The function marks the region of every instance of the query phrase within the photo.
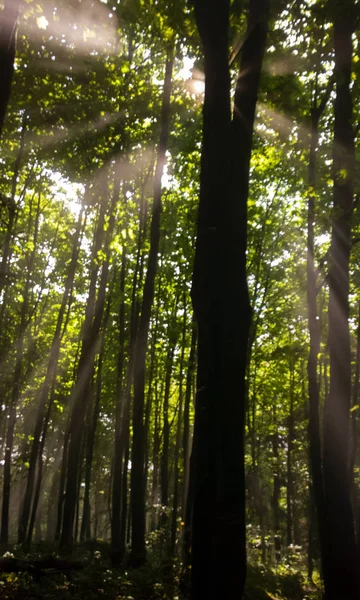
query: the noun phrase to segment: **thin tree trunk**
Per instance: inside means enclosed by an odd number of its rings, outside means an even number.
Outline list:
[[[70,418],[66,427],[63,444],[63,451],[60,474],[59,490],[57,512],[57,516],[55,534],[55,541],[59,541],[61,534],[63,518],[63,512],[65,496],[66,473],[66,469],[68,454],[69,443],[70,433],[69,428],[70,422]]]
[[[275,557],[276,561],[279,562],[281,558],[281,542],[280,519],[280,506],[279,504],[281,492],[281,486],[279,472],[280,465],[279,464],[279,450],[278,446],[279,442],[277,431],[275,431],[272,437],[272,447],[274,463],[273,464],[274,469],[273,480],[272,508],[273,510],[274,537]],[[274,425],[276,429],[277,426],[275,421]]]
[[[177,425],[174,460],[174,487],[172,513],[171,526],[170,553],[171,556],[175,556],[177,527],[177,522],[179,499],[179,489],[180,451],[182,427],[183,407],[183,376],[185,361],[185,348],[186,342],[187,320],[186,291],[185,291],[183,308],[184,312],[182,337],[181,344],[181,351],[179,369],[179,405],[177,419]]]
[[[85,484],[83,513],[80,537],[80,541],[87,540],[91,538],[91,529],[90,525],[91,515],[91,507],[90,502],[92,466],[96,433],[100,408],[102,380],[102,373],[105,339],[106,330],[110,312],[111,304],[111,295],[110,293],[106,309],[103,319],[101,341],[97,366],[96,381],[94,393],[95,393],[95,400],[91,422],[87,438],[86,449]]]
[[[119,312],[119,348],[117,373],[118,379],[118,400],[116,408],[115,427],[114,472],[112,490],[112,509],[111,532],[112,562],[114,566],[118,566],[124,558],[126,546],[126,535],[128,496],[128,471],[130,436],[130,420],[132,385],[139,313],[138,292],[142,285],[143,269],[143,257],[142,250],[146,235],[146,202],[144,198],[144,188],[150,174],[150,170],[143,184],[139,212],[139,226],[136,259],[132,285],[129,346],[126,381],[124,391],[122,382],[124,363],[125,341],[125,298],[122,299]],[[124,295],[125,281],[126,255],[123,253],[120,286],[120,291]]]
[[[161,382],[161,389],[159,394],[157,384],[155,390],[154,426],[153,438],[152,459],[153,467],[151,489],[151,499],[150,503],[151,509],[151,513],[150,530],[153,531],[158,527],[158,512],[155,507],[160,503],[159,476],[159,458],[161,445],[160,426],[160,417],[161,405],[160,398],[162,397],[163,387],[163,382]]]
[[[95,437],[100,406],[101,390],[101,377],[103,354],[102,356],[102,350],[99,355],[96,379],[96,387],[93,382],[94,389],[95,401],[93,409],[92,419],[89,425],[86,440],[85,481],[82,518],[80,533],[80,542],[81,542],[91,539],[91,505],[90,503],[92,464],[94,449]]]
[[[161,299],[161,292],[163,271],[161,270],[158,277],[158,283],[156,297],[157,300],[156,305],[155,323],[151,332],[151,341],[150,360],[148,380],[147,400],[145,410],[145,419],[144,423],[145,429],[145,449],[144,472],[144,484],[146,489],[148,479],[149,463],[149,455],[150,451],[149,442],[149,435],[150,431],[153,402],[153,386],[155,378],[156,360],[156,350],[159,322]],[[163,256],[164,250],[162,247],[161,256]],[[150,505],[153,506],[153,501]]]
[[[320,351],[320,320],[318,319],[315,263],[314,254],[314,231],[316,187],[316,154],[318,143],[318,134],[319,120],[325,108],[330,87],[319,104],[317,100],[317,90],[315,90],[315,97],[311,113],[311,133],[309,167],[309,182],[307,228],[307,293],[308,317],[310,340],[310,349],[307,367],[308,377],[309,409],[309,435],[310,465],[312,480],[310,492],[310,502],[315,501],[316,511],[318,517],[323,578],[327,578],[328,564],[326,536],[327,530],[325,517],[326,513],[322,466],[320,429],[319,413],[320,399],[321,366],[318,377],[318,355]],[[309,546],[309,576],[312,572],[311,555],[313,551],[313,529],[311,525],[313,518],[313,506],[310,511]]]
[[[141,251],[146,235],[146,203],[142,215],[143,222],[142,233],[139,243],[139,250],[137,262],[138,271],[134,273],[132,302],[132,306],[130,326],[131,331],[129,357],[127,372],[126,391],[123,421],[121,446],[124,450],[124,458],[122,480],[122,507],[121,518],[120,541],[120,556],[124,557],[130,533],[130,514],[128,517],[128,470],[130,455],[130,435],[131,401],[132,385],[134,370],[134,366],[136,347],[136,340],[139,322],[140,306],[137,295],[139,290],[142,286],[143,277],[144,255]]]
[[[81,446],[79,460],[79,465],[78,469],[76,486],[75,505],[74,529],[73,538],[72,542],[77,542],[78,538],[79,525],[80,513],[81,491],[81,487],[83,472],[85,452],[86,452],[86,441],[83,436]],[[66,495],[65,497],[65,509],[66,507]],[[90,386],[89,394],[91,394],[91,388]]]
[[[0,541],[2,545],[6,546],[8,542],[9,526],[10,491],[11,481],[11,466],[17,408],[23,383],[23,372],[24,346],[30,306],[30,294],[32,277],[37,249],[37,244],[39,229],[41,201],[41,195],[39,191],[34,223],[33,244],[33,248],[28,258],[26,267],[27,273],[25,287],[23,294],[23,301],[21,305],[20,321],[18,337],[16,345],[16,355],[12,389],[10,403],[8,425],[4,463],[3,498],[1,528],[1,534]],[[30,210],[28,233],[28,240],[30,237],[30,232],[32,224],[32,215]]]
[[[160,123],[161,128],[154,182],[154,194],[150,238],[150,252],[145,280],[142,304],[136,347],[136,354],[134,368],[134,395],[131,485],[132,538],[131,559],[132,566],[140,566],[146,560],[145,535],[145,497],[144,474],[145,441],[143,420],[144,416],[145,370],[147,347],[147,339],[154,293],[154,286],[157,267],[159,243],[160,238],[161,202],[161,180],[166,160],[166,153],[168,142],[170,115],[170,101],[173,61],[173,53],[171,48],[168,53],[166,64],[162,107]]]
[[[352,36],[354,29],[354,0],[346,0],[340,7],[336,2],[331,3],[334,19],[335,71],[336,90],[333,157],[333,175],[334,179],[333,198],[334,205],[329,275],[329,307],[328,311],[330,366],[330,388],[326,403],[324,426],[324,443],[323,460],[327,526],[330,560],[330,566],[325,583],[326,600],[357,600],[360,594],[355,531],[350,494],[349,467],[349,444],[351,393],[351,359],[349,325],[349,266],[351,242],[351,219],[353,207],[354,149],[354,136],[352,124],[352,102],[351,85],[352,63]]]
[[[169,412],[169,404],[173,364],[177,338],[176,321],[176,316],[178,300],[176,298],[173,316],[170,322],[168,335],[169,343],[166,360],[165,371],[165,387],[163,407],[163,440],[161,458],[161,502],[162,506],[161,525],[165,526],[167,522],[167,518],[169,478],[169,443],[170,435]]]
[[[118,566],[122,559],[120,553],[121,539],[121,504],[123,451],[121,430],[123,426],[124,406],[125,401],[123,385],[125,352],[125,286],[126,264],[127,260],[125,248],[124,246],[122,257],[122,261],[120,277],[120,298],[119,321],[119,345],[117,365],[117,399],[115,419],[115,438],[114,457],[113,474],[112,497],[111,541],[112,553],[112,562],[113,566]]]
[[[189,485],[190,465],[190,448],[191,444],[190,433],[190,405],[192,393],[194,376],[195,372],[197,331],[195,321],[193,318],[192,325],[190,349],[187,370],[184,409],[184,415],[183,419],[184,423],[183,430],[183,470],[184,474],[183,481],[182,517],[185,523],[185,519],[187,502]]]
[[[76,229],[73,240],[73,246],[71,260],[69,266],[63,295],[57,319],[56,327],[52,343],[45,379],[42,385],[40,393],[39,405],[33,437],[29,460],[29,467],[24,497],[22,510],[19,523],[18,538],[19,545],[24,542],[27,536],[28,523],[31,509],[31,505],[34,486],[37,461],[42,462],[41,455],[39,457],[40,439],[44,418],[47,411],[49,397],[50,390],[54,383],[56,376],[60,351],[61,334],[62,330],[64,317],[71,290],[73,286],[80,248],[83,213],[83,207],[80,212]],[[48,409],[48,419],[51,413]]]
[[[294,440],[294,376],[295,366],[293,357],[291,357],[290,372],[290,407],[288,419],[287,451],[287,512],[287,545],[290,546],[293,542],[293,483],[292,460],[292,455]]]
[[[89,309],[85,319],[84,331],[76,381],[72,395],[73,401],[70,423],[70,437],[67,470],[66,490],[61,538],[60,543],[62,548],[70,548],[72,544],[76,499],[76,491],[79,467],[79,461],[84,421],[86,411],[90,379],[96,354],[98,350],[99,335],[102,322],[105,303],[109,266],[110,250],[110,243],[115,223],[115,208],[119,195],[119,185],[115,185],[109,213],[109,220],[105,236],[104,247],[105,257],[102,268],[97,297],[93,313]],[[96,234],[94,247],[102,245]],[[98,228],[100,240],[102,238],[104,227]]]

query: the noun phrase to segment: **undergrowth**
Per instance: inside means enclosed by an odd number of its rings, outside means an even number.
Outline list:
[[[0,573],[0,599],[5,600],[116,600],[186,600],[188,596],[189,582],[189,574],[183,575],[181,562],[177,559],[171,560],[165,558],[163,553],[150,548],[147,564],[139,569],[116,569],[111,566],[109,555],[109,547],[105,544],[97,544],[77,548],[70,559],[84,561],[85,565],[83,570],[68,574],[53,571],[35,578],[27,573]],[[293,567],[281,565],[271,568],[267,568],[260,564],[249,564],[244,600],[321,600],[321,592],[319,587],[309,583],[301,571]],[[12,552],[16,557],[32,561],[51,554],[57,556],[52,547],[40,547],[37,552],[25,554],[14,548]]]

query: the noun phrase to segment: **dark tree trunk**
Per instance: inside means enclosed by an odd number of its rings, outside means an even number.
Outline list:
[[[131,561],[134,566],[143,564],[146,558],[145,539],[145,499],[144,468],[145,446],[144,422],[145,367],[147,347],[147,339],[154,293],[154,286],[157,267],[160,236],[161,202],[161,180],[166,160],[166,153],[168,142],[170,115],[170,99],[172,78],[173,58],[172,50],[170,50],[167,58],[164,83],[164,90],[160,123],[161,128],[154,182],[154,193],[150,237],[150,251],[144,287],[142,304],[136,346],[136,354],[134,366],[134,394],[131,487],[132,540]]]
[[[121,517],[120,540],[120,556],[124,558],[126,547],[130,534],[130,514],[128,517],[128,469],[130,454],[130,428],[132,387],[136,346],[136,340],[138,328],[140,309],[140,304],[137,297],[139,290],[142,286],[143,279],[144,253],[141,254],[142,246],[146,236],[146,220],[147,210],[145,205],[142,217],[142,232],[139,233],[141,236],[138,249],[139,250],[137,264],[138,269],[134,274],[132,305],[130,328],[130,346],[125,396],[125,404],[124,408],[122,432],[121,447],[124,451],[124,456],[122,480],[122,504]]]
[[[310,581],[313,582],[314,564],[314,560],[316,557],[316,500],[314,492],[313,486],[310,482],[309,489],[309,497],[308,520],[308,539],[307,574]]]
[[[92,419],[86,442],[86,455],[85,478],[84,500],[83,513],[80,536],[80,541],[91,539],[91,528],[90,524],[91,518],[91,509],[90,500],[92,467],[96,433],[100,409],[101,393],[103,357],[104,353],[105,335],[108,320],[110,311],[110,298],[109,298],[103,321],[103,327],[101,345],[98,359],[97,368],[95,390],[95,402],[93,410]]]
[[[115,436],[114,459],[113,474],[112,497],[111,541],[112,553],[112,562],[114,566],[118,566],[123,558],[120,554],[121,538],[121,508],[122,478],[123,450],[122,437],[123,418],[125,413],[124,406],[124,394],[123,383],[124,371],[125,349],[125,286],[126,264],[127,261],[125,247],[122,256],[122,262],[120,276],[120,298],[119,321],[119,345],[117,365],[117,399],[115,419]]]
[[[201,163],[199,212],[192,295],[195,315],[198,325],[198,371],[193,458],[195,472],[192,527],[192,600],[203,598],[233,600],[242,598],[246,571],[244,443],[247,350],[251,315],[246,275],[247,222],[247,204],[253,125],[267,30],[268,1],[255,0],[251,1],[248,22],[248,35],[242,51],[240,76],[236,86],[233,120],[230,111],[230,81],[228,55],[229,2],[222,0],[195,0],[195,15],[204,50],[205,82],[205,98],[203,112],[203,143]]]
[[[318,318],[317,301],[317,285],[314,252],[314,233],[316,186],[316,154],[318,143],[318,135],[319,121],[328,99],[327,91],[320,104],[317,100],[317,89],[311,112],[311,132],[309,166],[309,180],[307,230],[307,293],[308,317],[310,340],[310,349],[307,367],[308,379],[309,409],[309,432],[310,466],[312,481],[310,492],[310,502],[315,501],[316,511],[318,517],[323,579],[327,579],[328,564],[326,536],[327,536],[325,497],[323,479],[319,413],[321,372],[318,377],[318,355],[320,351],[320,322]],[[311,577],[312,571],[312,558],[314,542],[313,529],[313,517],[314,509],[311,505],[310,512],[308,570]]]
[[[177,424],[175,448],[174,461],[174,487],[171,526],[170,553],[171,556],[175,556],[177,531],[177,521],[180,493],[179,476],[180,468],[180,453],[183,413],[183,375],[185,363],[185,349],[186,343],[187,321],[186,293],[185,291],[183,305],[184,309],[182,337],[181,344],[181,352],[179,370],[179,403],[177,419]]]
[[[329,308],[328,313],[330,364],[330,387],[325,409],[323,465],[330,567],[325,582],[326,600],[354,600],[359,598],[359,589],[355,529],[350,494],[349,467],[349,443],[351,396],[351,359],[349,325],[349,265],[351,242],[351,219],[353,207],[354,149],[354,135],[352,125],[352,105],[351,84],[352,62],[352,35],[354,28],[354,0],[347,0],[340,6],[337,2],[330,3],[334,15],[335,76],[336,89],[333,158],[333,176],[334,180],[333,199],[334,204],[329,276]]]
[[[183,429],[183,438],[182,442],[183,450],[183,487],[182,510],[182,518],[185,523],[185,519],[187,502],[189,484],[191,439],[190,434],[190,405],[192,393],[195,370],[196,352],[196,346],[197,334],[195,322],[193,318],[189,358],[187,366],[186,384],[184,404]]]
[[[295,369],[294,360],[291,356],[290,373],[290,407],[288,419],[287,451],[287,496],[286,494],[287,502],[287,545],[290,546],[293,542],[293,479],[292,456],[294,441],[294,373]]]
[[[65,496],[66,474],[66,468],[68,455],[69,441],[70,434],[69,430],[70,418],[67,424],[63,444],[63,450],[61,466],[60,474],[59,489],[57,512],[56,526],[55,531],[55,541],[59,541],[61,534],[63,518],[63,513]]]
[[[74,526],[73,539],[72,541],[76,543],[78,539],[78,535],[80,514],[81,490],[81,485],[83,473],[84,466],[85,448],[85,438],[83,437],[81,441],[81,447],[79,459],[79,465],[78,469],[76,486],[75,495],[75,507],[74,511],[75,515],[74,520]],[[65,498],[65,511],[66,509],[66,496]],[[91,388],[88,393],[91,394]]]
[[[111,305],[111,293],[110,291],[104,316],[103,317],[102,329],[96,375],[96,381],[91,385],[94,389],[94,403],[93,412],[89,414],[90,418],[86,440],[86,448],[85,481],[83,512],[80,535],[80,541],[89,540],[91,536],[91,507],[90,503],[92,467],[96,434],[100,409],[102,382],[102,373],[106,331],[110,313]],[[89,409],[92,407],[90,403]]]
[[[54,499],[58,497],[60,476],[59,468],[60,464],[61,457],[60,453],[56,462],[51,486],[48,499],[47,512],[46,537],[46,541],[52,543],[55,538],[56,527],[57,505]]]
[[[274,423],[275,431],[272,437],[272,450],[274,471],[273,478],[273,491],[271,503],[272,503],[273,517],[274,540],[275,556],[276,561],[279,562],[281,558],[281,539],[280,516],[280,503],[281,489],[279,455],[279,437],[277,432],[276,413],[275,406],[274,409]]]
[[[145,179],[142,191],[139,213],[139,226],[136,259],[132,285],[129,346],[127,367],[126,382],[123,390],[123,376],[125,345],[125,297],[122,298],[119,313],[119,348],[117,372],[118,382],[117,394],[118,400],[116,408],[115,425],[114,471],[112,490],[112,509],[111,532],[112,562],[114,566],[118,566],[125,556],[128,497],[128,470],[130,435],[130,418],[133,374],[139,313],[138,293],[142,286],[143,270],[143,257],[142,250],[146,235],[146,219],[147,213],[144,190],[150,171]],[[120,291],[124,295],[125,286],[126,256],[124,252],[122,260],[122,266],[120,280]]]
[[[161,445],[160,422],[160,418],[161,404],[160,399],[162,396],[163,384],[162,382],[160,393],[158,391],[158,386],[156,386],[155,391],[154,423],[152,454],[152,461],[153,467],[151,489],[151,500],[150,504],[152,508],[151,520],[150,527],[151,531],[155,530],[158,526],[158,516],[156,508],[160,501],[159,478],[159,458]]]
[[[161,502],[162,506],[161,525],[165,526],[167,522],[167,515],[169,487],[169,448],[170,434],[169,411],[169,404],[173,364],[177,338],[176,317],[178,299],[176,299],[173,316],[170,321],[168,338],[169,343],[166,360],[165,371],[165,386],[163,406],[163,440],[161,456]]]
[[[162,279],[160,275],[159,280],[157,298],[158,298],[156,310],[155,324],[152,329],[151,336],[151,341],[150,362],[148,380],[148,388],[145,415],[145,453],[144,476],[145,485],[147,484],[149,467],[149,457],[150,449],[149,438],[151,434],[151,429],[150,431],[152,414],[155,373],[156,361],[156,350],[159,320],[160,304],[160,292]]]

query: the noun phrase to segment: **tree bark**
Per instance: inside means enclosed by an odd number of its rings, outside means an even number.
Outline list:
[[[80,541],[91,539],[91,507],[90,503],[91,481],[92,467],[96,434],[97,426],[100,409],[102,380],[102,372],[104,352],[106,328],[108,323],[111,305],[111,295],[109,295],[106,310],[103,318],[101,340],[97,365],[96,380],[94,394],[95,392],[95,401],[89,430],[86,442],[86,452],[85,483],[83,513],[80,536]]]
[[[307,228],[307,292],[308,320],[310,340],[310,348],[307,366],[309,403],[309,436],[310,466],[312,481],[310,497],[310,502],[315,501],[319,530],[321,552],[322,572],[323,578],[326,579],[329,567],[327,552],[328,546],[326,540],[327,534],[325,496],[322,466],[322,456],[319,415],[321,371],[318,377],[318,355],[320,351],[320,321],[318,317],[317,300],[317,282],[315,266],[314,228],[315,216],[316,182],[316,154],[318,143],[319,120],[326,105],[328,93],[326,92],[321,102],[318,102],[316,89],[315,96],[311,112],[311,131],[309,165],[309,178]],[[313,529],[311,525],[313,518],[313,506],[310,510],[309,545],[309,574],[312,573],[311,558],[313,546]]]
[[[330,368],[330,387],[325,407],[323,460],[327,526],[330,563],[328,579],[325,583],[326,600],[334,600],[340,598],[347,600],[354,600],[359,597],[359,588],[355,530],[350,497],[349,464],[349,446],[351,391],[351,359],[349,325],[349,266],[351,242],[351,219],[353,207],[354,147],[354,136],[352,124],[352,96],[351,92],[352,54],[352,35],[354,27],[354,0],[348,0],[340,6],[337,2],[331,3],[334,17],[335,75],[336,90],[333,155],[333,176],[334,180],[333,197],[333,218],[329,278],[329,307],[328,311]]]
[[[177,532],[177,523],[178,509],[180,497],[179,472],[180,470],[180,453],[183,413],[183,375],[185,363],[185,353],[187,324],[187,315],[186,292],[184,292],[183,310],[184,310],[181,346],[181,351],[179,369],[179,405],[178,410],[174,460],[174,486],[172,512],[171,527],[170,550],[170,555],[175,557]]]
[[[163,97],[160,124],[161,129],[154,182],[154,193],[150,237],[150,251],[144,287],[142,304],[136,346],[136,354],[134,366],[134,397],[133,420],[132,464],[131,475],[131,507],[132,529],[132,544],[130,560],[133,566],[140,566],[146,560],[145,535],[145,500],[144,467],[145,446],[144,423],[145,368],[147,348],[147,339],[154,293],[154,286],[157,267],[160,236],[161,202],[161,180],[166,160],[170,119],[170,100],[172,79],[173,53],[172,48],[168,53],[165,72]]]
[[[194,376],[196,365],[196,350],[197,332],[194,318],[192,321],[190,350],[187,367],[186,383],[184,405],[183,428],[183,437],[182,441],[183,453],[183,470],[184,474],[183,479],[182,519],[186,525],[186,510],[189,486],[190,464],[191,437],[190,434],[190,405],[192,393]]]
[[[197,24],[203,46],[205,74],[205,96],[203,112],[203,142],[201,163],[199,211],[192,295],[195,316],[198,324],[198,371],[193,458],[195,472],[192,526],[192,600],[201,598],[234,600],[242,597],[246,571],[244,441],[247,349],[251,316],[246,275],[247,205],[253,125],[268,23],[268,1],[253,0],[250,4],[247,38],[242,50],[240,74],[236,87],[233,120],[230,111],[230,81],[228,55],[229,2],[222,0],[196,0],[194,4]]]
[[[117,388],[116,390],[117,398],[115,420],[115,435],[114,458],[113,474],[112,497],[111,543],[112,555],[112,565],[117,566],[121,563],[122,557],[120,552],[121,540],[121,505],[123,461],[123,456],[124,450],[122,440],[122,427],[124,427],[123,419],[125,411],[124,403],[125,404],[123,380],[124,376],[125,346],[125,284],[126,266],[127,260],[125,246],[123,249],[121,270],[120,277],[120,301],[119,316],[118,320],[119,324],[119,345],[117,365]]]
[[[295,370],[294,357],[290,357],[290,364],[290,407],[288,419],[287,452],[287,496],[286,494],[287,502],[287,545],[290,546],[293,542],[293,480],[292,459],[292,455],[294,440],[294,372]]]
[[[143,246],[146,236],[146,228],[147,206],[144,196],[144,188],[150,174],[150,170],[143,183],[139,211],[139,225],[136,258],[132,284],[129,343],[126,379],[124,389],[122,380],[124,364],[125,344],[125,298],[122,299],[119,312],[119,349],[117,370],[118,384],[117,392],[118,398],[116,409],[115,422],[114,471],[112,490],[112,509],[111,532],[112,562],[114,566],[118,566],[125,556],[128,507],[128,471],[130,436],[130,419],[133,375],[139,314],[140,310],[138,299],[139,290],[142,286],[143,272]],[[125,285],[126,254],[124,250],[120,280],[120,291],[124,295]]]
[[[274,536],[275,558],[278,563],[281,559],[281,542],[280,519],[280,506],[279,504],[281,492],[281,486],[279,470],[280,469],[279,458],[279,450],[278,446],[279,442],[279,435],[278,437],[277,429],[272,436],[272,452],[274,464],[273,485],[272,504],[273,514]],[[276,417],[276,413],[274,408],[274,417]],[[276,429],[277,425],[276,421],[274,424]]]
[[[169,405],[171,380],[177,337],[176,315],[177,311],[178,297],[175,302],[174,312],[169,324],[168,343],[168,348],[165,367],[165,386],[163,408],[163,440],[161,456],[161,501],[162,507],[161,522],[161,526],[165,526],[167,522],[167,509],[169,500],[168,496],[169,492],[169,448],[170,434],[169,411]]]

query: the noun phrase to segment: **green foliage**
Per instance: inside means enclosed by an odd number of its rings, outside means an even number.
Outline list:
[[[250,565],[248,572],[247,583],[244,598],[246,600],[320,600],[322,597],[322,590],[307,582],[305,577],[297,570],[281,567],[270,569],[261,566],[255,567]]]
[[[154,541],[150,551],[147,565],[139,569],[113,569],[109,561],[109,548],[106,544],[92,543],[74,550],[72,561],[78,557],[84,560],[85,568],[70,575],[66,575],[50,571],[36,580],[30,575],[23,573],[0,575],[0,584],[3,600],[20,600],[40,598],[46,600],[57,598],[103,598],[107,600],[129,600],[134,597],[138,600],[173,600],[177,597],[187,598],[187,589],[183,582],[179,592],[179,584],[182,577],[182,566],[180,562],[162,558],[160,545]],[[299,570],[289,566],[280,566],[271,569],[249,564],[247,583],[244,599],[259,600],[317,600],[321,599],[321,590],[309,583]],[[31,561],[51,552],[53,547],[42,545],[37,549],[42,551],[25,555],[16,550],[16,556]]]
[[[184,404],[190,353],[192,316],[190,293],[195,245],[201,154],[203,94],[195,92],[190,74],[202,78],[203,59],[192,11],[189,2],[130,0],[85,3],[63,1],[41,5],[33,0],[24,3],[18,36],[15,77],[0,151],[0,259],[4,264],[0,280],[0,443],[5,448],[21,336],[21,366],[11,462],[10,539],[16,540],[19,510],[29,469],[35,424],[71,260],[79,210],[84,208],[76,268],[61,327],[61,341],[42,454],[44,471],[35,537],[54,539],[63,452],[84,332],[84,323],[91,290],[98,295],[103,270],[110,268],[104,298],[110,315],[100,328],[104,339],[101,371],[98,344],[92,372],[84,440],[88,439],[94,415],[94,391],[101,374],[99,411],[94,442],[90,483],[91,535],[108,542],[110,535],[116,409],[127,393],[132,402],[134,380],[128,370],[134,341],[131,337],[132,313],[138,318],[149,251],[151,219],[166,51],[173,44],[175,54],[166,167],[162,182],[161,238],[146,361],[145,395],[146,411],[146,486],[149,562],[137,572],[112,569],[106,543],[93,550],[77,549],[87,567],[71,579],[58,573],[35,581],[27,575],[3,575],[0,584],[5,598],[154,598],[174,598],[182,568],[178,559],[166,564],[169,533],[158,528],[164,514],[171,520],[177,461],[180,487],[176,523],[184,517]],[[257,111],[251,163],[248,209],[248,282],[253,315],[247,376],[246,454],[245,459],[249,553],[250,559],[247,598],[316,599],[321,593],[303,578],[309,526],[309,485],[307,383],[306,367],[309,345],[306,293],[307,201],[315,199],[315,265],[318,270],[318,301],[321,344],[318,373],[321,409],[328,391],[328,279],[333,187],[332,154],[334,89],[330,89],[329,99],[320,118],[316,189],[308,184],[311,108],[325,97],[332,76],[334,55],[330,19],[326,2],[272,2],[271,28]],[[359,199],[352,214],[350,325],[354,390],[356,382],[356,331],[358,324],[360,245]],[[163,508],[160,497],[164,422],[164,397],[170,341],[176,339],[169,394],[169,504]],[[247,2],[231,1],[230,62],[234,78],[246,26]],[[84,444],[79,482],[80,495],[77,538],[81,528],[87,456]],[[192,435],[196,386],[194,374],[190,373],[189,431]],[[354,54],[352,90],[355,99],[359,97],[360,62]],[[92,253],[102,208],[105,214],[100,247]],[[359,421],[358,398],[350,410],[357,435]],[[118,373],[120,338],[124,337],[123,371]],[[111,209],[116,223],[107,248]],[[275,556],[274,535],[281,540],[280,558]],[[359,485],[359,456],[355,456],[355,485]],[[292,544],[287,546],[287,528],[290,511]],[[359,103],[354,104],[354,124],[360,120]],[[319,548],[315,548],[314,567],[319,568]],[[122,290],[120,273],[125,262],[125,282]],[[357,160],[360,152],[357,127],[355,144]],[[119,323],[123,304],[124,327]],[[175,552],[180,553],[180,534]],[[356,31],[353,46],[360,42]],[[355,193],[360,189],[356,174]]]

